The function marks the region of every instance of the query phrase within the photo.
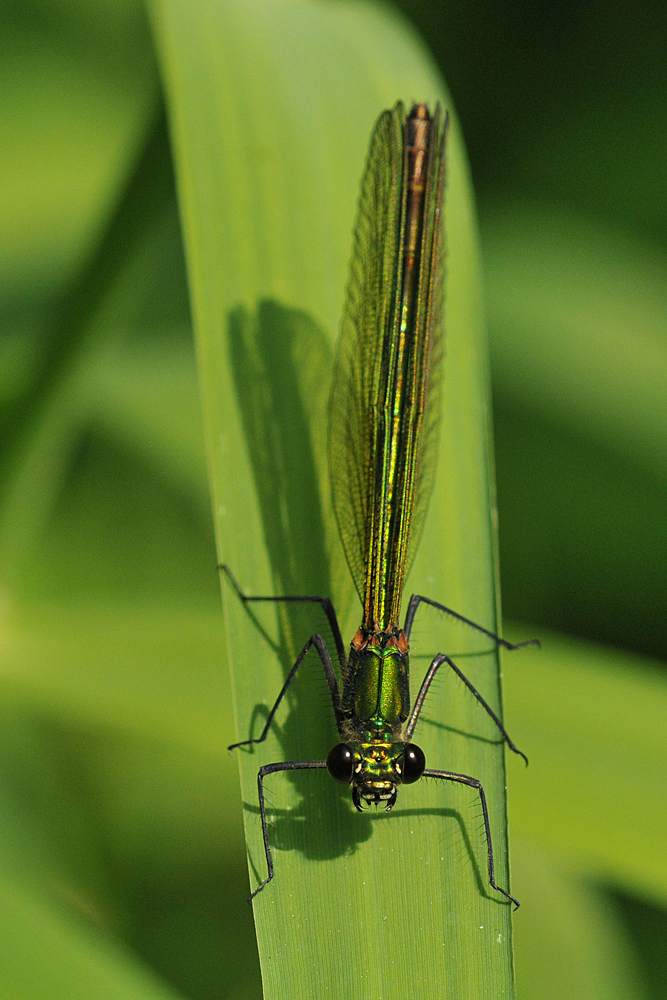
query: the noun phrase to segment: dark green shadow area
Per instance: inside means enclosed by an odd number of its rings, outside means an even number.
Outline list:
[[[229,316],[230,350],[236,391],[251,461],[274,578],[282,593],[330,593],[330,579],[324,543],[324,522],[321,493],[314,455],[314,439],[326,433],[326,412],[332,357],[327,339],[315,322],[303,312],[286,308],[271,300],[260,301],[254,317],[242,308],[235,309]],[[289,609],[290,618],[297,609]]]
[[[332,352],[325,334],[306,313],[284,307],[272,300],[262,300],[253,315],[240,306],[229,315],[230,360],[262,520],[264,539],[269,554],[275,595],[331,595],[331,575],[325,543],[325,521],[322,496],[322,469],[318,468],[315,456],[325,441]],[[335,663],[335,650],[320,606],[254,603],[246,607],[266,642],[270,642],[263,627],[277,611],[281,631],[276,650],[286,676],[307,639],[320,630],[330,646]],[[322,729],[322,707],[329,701],[324,674],[315,655],[305,662],[288,695],[291,719],[298,713],[296,725],[315,732]],[[288,721],[280,736],[286,754],[298,754],[308,747],[304,740],[290,738],[292,724]],[[259,735],[262,719],[253,719],[253,735]],[[243,584],[243,567],[231,567]],[[258,706],[256,712],[261,716],[265,706]],[[331,710],[332,733],[336,734]]]
[[[328,473],[325,460],[332,353],[327,336],[309,315],[271,300],[261,300],[254,314],[239,306],[228,317],[231,368],[263,524],[264,539],[270,560],[275,594],[331,596],[332,573],[326,545],[325,484]],[[303,832],[294,838],[306,856],[325,858],[347,853],[370,836],[371,828],[363,818],[354,814],[347,789],[340,789],[324,774],[309,775],[293,772],[271,776],[277,795],[280,782],[292,781],[303,801],[291,814]],[[289,713],[287,720],[274,726],[285,760],[323,759],[338,740],[333,712],[322,667],[315,651],[310,652],[286,697]],[[319,605],[267,604],[255,603],[245,607],[257,629],[260,649],[270,644],[280,659],[285,677],[307,640],[317,631],[324,636],[336,666],[335,644],[325,617]],[[240,737],[258,736],[267,717],[266,705],[257,705]],[[272,617],[277,614],[280,628],[277,645],[268,638]],[[243,587],[243,567],[231,567]],[[266,692],[270,704],[278,692]],[[256,808],[255,802],[245,804],[248,809]]]

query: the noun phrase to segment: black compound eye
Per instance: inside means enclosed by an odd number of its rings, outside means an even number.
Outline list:
[[[409,744],[405,749],[403,756],[402,781],[405,784],[409,784],[418,780],[422,775],[424,771],[426,762],[424,753],[417,745]]]
[[[329,753],[327,759],[327,769],[330,775],[337,781],[344,783],[349,783],[352,779],[355,762],[355,756],[350,747],[345,744],[338,744]]]

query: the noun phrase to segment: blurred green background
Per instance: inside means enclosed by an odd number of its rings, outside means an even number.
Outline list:
[[[223,751],[233,734],[224,670],[220,610],[182,246],[158,76],[146,14],[136,0],[7,0],[0,39],[2,122],[0,266],[1,347],[0,593],[0,962],[3,997],[260,997],[235,766]],[[466,135],[480,213],[491,349],[503,600],[508,629],[543,637],[543,652],[505,661],[507,728],[532,757],[529,773],[509,767],[514,886],[524,905],[515,920],[519,998],[661,998],[667,995],[666,733],[667,475],[667,9],[650,4],[405,2],[400,7],[428,42],[450,88]]]

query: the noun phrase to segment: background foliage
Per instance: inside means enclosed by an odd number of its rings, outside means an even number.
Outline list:
[[[179,226],[152,44],[143,8],[132,0],[18,0],[6,5],[0,48],[3,114],[0,261],[2,452],[0,507],[3,600],[0,689],[0,951],[5,995],[13,997],[250,997],[259,995],[235,767],[222,750],[232,729],[223,673],[218,591]],[[462,121],[480,206],[492,353],[503,596],[506,615],[543,638],[543,652],[505,662],[506,717],[516,741],[530,751],[532,769],[509,771],[514,886],[524,905],[515,921],[519,997],[663,997],[667,986],[667,882],[664,868],[667,693],[665,620],[667,519],[667,212],[664,158],[666,122],[665,13],[649,4],[547,5],[404,2],[403,7],[440,62]],[[123,213],[115,210],[149,136],[153,137]]]

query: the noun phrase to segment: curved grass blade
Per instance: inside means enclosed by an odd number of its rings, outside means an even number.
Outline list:
[[[318,351],[293,370],[300,406],[243,409],[238,395],[239,375],[229,347],[230,321],[241,306],[257,332],[270,315],[304,327],[303,316],[333,345],[342,309],[355,205],[370,130],[380,111],[401,96],[452,107],[421,45],[392,13],[365,4],[205,0],[193,18],[190,0],[154,0],[155,21],[169,101],[194,313],[220,561],[231,565],[246,593],[276,594],[277,545],[286,544],[294,592],[308,595],[328,578],[343,633],[351,636],[358,623],[358,608],[350,605],[351,584],[331,510],[326,459],[326,407],[312,405],[309,387],[330,383]],[[307,998],[334,991],[339,1000],[379,1000],[389,994],[427,1000],[433,997],[513,996],[510,913],[483,884],[485,858],[477,808],[464,789],[441,790],[436,782],[417,782],[392,814],[358,815],[325,773],[270,776],[270,838],[280,876],[253,903],[266,998]],[[456,128],[448,152],[448,301],[446,386],[433,494],[406,588],[437,596],[492,629],[497,621],[484,340],[477,246],[465,161]],[[283,650],[322,625],[319,615],[300,625],[278,607],[265,607],[252,621],[230,586],[223,584],[224,610],[239,740],[257,734],[290,666]],[[481,778],[488,794],[500,884],[508,884],[503,751],[472,701],[451,679],[444,679],[429,701],[421,744],[429,760]],[[266,741],[255,752],[239,754],[252,886],[265,874],[257,798],[257,768],[274,761],[325,757],[336,734],[323,680],[315,663],[305,665],[292,699],[282,706]],[[411,636],[417,668],[442,647],[472,653],[467,673],[495,711],[501,712],[497,655],[456,630],[443,636],[443,624],[426,614]],[[293,450],[272,464],[274,505],[256,486],[265,428],[257,435],[252,413],[281,420],[280,447]],[[281,480],[301,448],[309,450],[316,488],[299,492]],[[295,556],[297,548],[320,553],[321,567]],[[296,412],[307,415],[308,436],[296,434]],[[325,542],[313,538],[318,504]],[[261,343],[294,343],[262,332]]]

